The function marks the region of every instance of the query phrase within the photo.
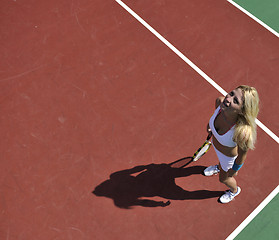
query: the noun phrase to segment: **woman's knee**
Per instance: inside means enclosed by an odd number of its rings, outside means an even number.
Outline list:
[[[226,184],[228,182],[229,178],[228,174],[226,173],[228,172],[222,171],[221,171],[219,175],[219,181],[222,183]]]
[[[227,176],[223,176],[219,175],[219,181],[222,183],[227,183],[225,182],[229,179],[228,178]]]

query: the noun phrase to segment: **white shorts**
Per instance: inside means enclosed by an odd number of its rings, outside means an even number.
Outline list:
[[[231,169],[234,163],[236,158],[237,158],[237,156],[233,157],[229,157],[225,155],[215,148],[216,147],[212,144],[214,148],[218,158],[221,166],[224,171],[226,172],[230,169]]]

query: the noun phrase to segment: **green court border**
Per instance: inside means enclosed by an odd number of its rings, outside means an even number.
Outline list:
[[[273,207],[274,202],[272,202],[274,198],[277,205],[277,203],[278,203],[276,199],[277,199],[279,191],[279,184],[259,205],[233,232],[225,239],[227,240],[231,240],[235,239],[240,240],[244,239],[247,240],[253,239],[255,238],[251,237],[251,230],[256,237],[258,235],[265,236],[260,239],[269,239],[268,236],[272,236],[271,235],[269,231],[274,228],[270,221],[266,221],[267,218],[272,219],[274,219],[274,221],[278,226],[278,217]],[[238,235],[240,236],[240,239],[237,239]],[[267,212],[266,209],[271,209],[271,211],[267,210]],[[271,201],[272,203],[273,204],[269,205]],[[241,235],[243,231],[244,235]],[[256,223],[256,225],[253,224]],[[273,232],[272,235],[274,235]],[[247,228],[248,230],[245,229]]]
[[[277,194],[265,208],[255,217],[251,223],[247,225],[247,227],[243,229],[243,231],[234,239],[237,240],[263,240],[261,239],[269,240],[273,240],[278,238],[279,234],[279,227],[278,229],[279,221],[279,195]]]
[[[277,22],[276,21],[276,10],[275,13],[273,11],[268,11],[267,5],[262,5],[263,4],[261,0],[261,4],[259,4],[259,6],[263,6],[262,8],[257,6],[255,2],[260,0],[234,0],[236,1],[231,0],[227,0],[227,1],[254,20],[265,28],[279,38],[279,27]],[[277,10],[278,8],[278,3],[275,2],[278,0],[266,0],[270,3],[272,4],[268,4],[268,6],[272,6],[270,8]],[[267,16],[264,17],[263,14]],[[246,4],[249,3],[248,5]]]
[[[279,4],[278,0],[234,0],[236,3],[248,11],[253,15],[259,19],[277,32],[279,33],[279,23],[278,18],[279,8]]]

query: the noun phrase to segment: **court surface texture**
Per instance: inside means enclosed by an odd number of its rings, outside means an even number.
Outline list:
[[[91,239],[101,240],[180,239],[225,239],[278,187],[278,137],[279,133],[278,110],[279,42],[277,36],[229,2],[222,0],[159,0],[149,1],[81,0],[61,1],[6,0],[1,2],[0,27],[0,90],[1,128],[0,195],[0,239],[46,240]],[[243,192],[228,204],[221,204],[217,200],[227,188],[218,181],[218,176],[206,177],[201,174],[205,168],[218,162],[213,148],[198,161],[182,169],[172,168],[167,164],[183,158],[188,159],[206,139],[206,126],[214,110],[214,102],[217,97],[241,84],[252,85],[258,90],[261,102],[258,119],[263,125],[259,126],[256,149],[249,152],[245,164],[236,178]],[[274,223],[278,222],[278,195],[255,218],[235,239],[255,239],[255,231],[259,230],[256,236],[271,239],[279,234]],[[278,23],[270,27],[277,31]],[[122,3],[134,12],[129,12]],[[266,24],[273,21],[267,18]]]

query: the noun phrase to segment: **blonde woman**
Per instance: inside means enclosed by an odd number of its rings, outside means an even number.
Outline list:
[[[229,191],[227,191],[219,199],[221,203],[227,203],[231,201],[239,194],[241,190],[236,181],[235,176],[244,163],[249,149],[254,149],[256,138],[256,125],[255,120],[259,111],[259,99],[258,94],[255,88],[244,85],[241,85],[232,91],[224,97],[217,98],[215,105],[216,109],[209,122],[207,129],[207,131],[212,133],[212,141],[214,148],[219,160],[219,164],[217,165],[208,167],[204,171],[205,176],[210,176],[219,173],[219,181],[229,187]]]

